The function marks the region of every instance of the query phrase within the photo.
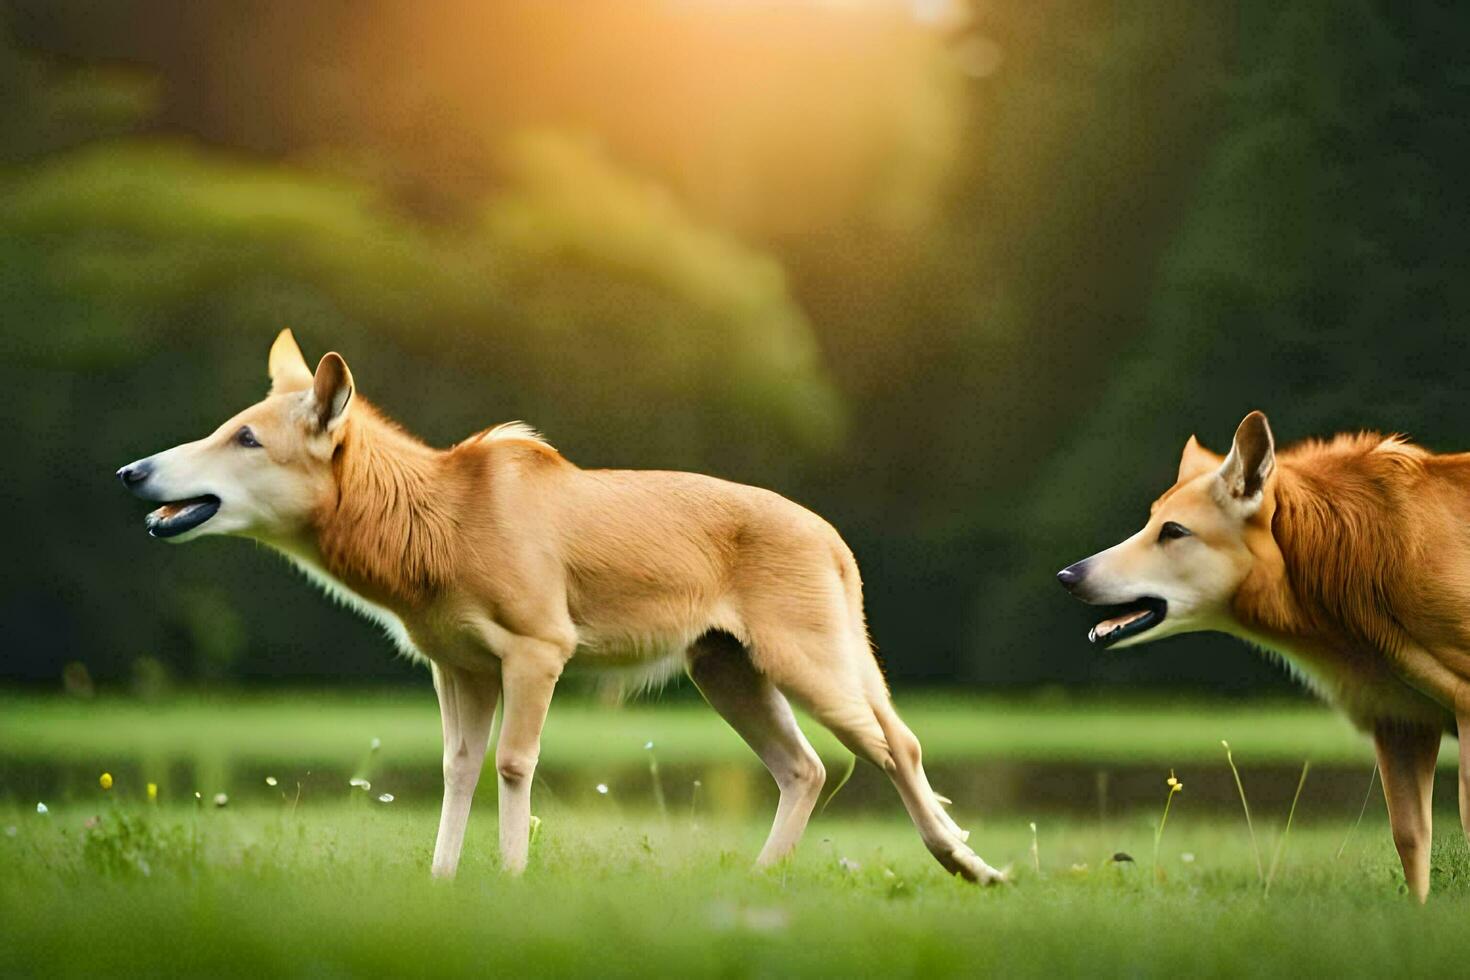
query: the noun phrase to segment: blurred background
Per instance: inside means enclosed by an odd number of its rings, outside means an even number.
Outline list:
[[[1202,636],[1100,657],[1084,639],[1091,615],[1054,585],[1053,572],[1137,529],[1191,433],[1221,451],[1246,410],[1266,409],[1281,441],[1363,427],[1406,432],[1436,449],[1470,448],[1467,121],[1470,117],[1470,17],[1463,6],[1336,0],[1228,4],[666,0],[577,3],[5,0],[0,6],[0,381],[8,536],[0,683],[37,690],[220,685],[427,682],[367,626],[321,597],[274,555],[234,540],[171,549],[144,536],[141,507],[115,484],[118,465],[204,433],[265,392],[265,352],[278,329],[291,325],[309,357],[343,351],[366,397],[437,445],[498,421],[524,418],[580,466],[690,469],[772,488],[825,515],[845,534],[864,569],[872,628],[895,685],[1000,692],[1040,688],[1290,691],[1279,673],[1235,641]]]

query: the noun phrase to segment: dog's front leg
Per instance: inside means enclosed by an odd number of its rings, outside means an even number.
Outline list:
[[[1394,841],[1402,862],[1407,884],[1412,894],[1421,902],[1426,900],[1429,889],[1431,838],[1431,810],[1434,770],[1442,735],[1439,729],[1389,721],[1378,723],[1374,731],[1374,740]]]
[[[572,651],[548,642],[525,637],[518,637],[504,645],[501,652],[504,714],[496,752],[499,796],[500,846],[503,869],[513,874],[520,874],[526,868],[529,846],[531,785],[539,757],[541,733],[554,689],[563,668]]]
[[[1470,841],[1470,708],[1461,708],[1457,714],[1457,726],[1459,749],[1459,804],[1462,827],[1468,844]]]
[[[443,756],[444,798],[432,865],[433,876],[447,878],[455,874],[460,857],[471,803],[486,754],[488,740],[501,686],[498,670],[493,665],[483,673],[435,663],[431,667],[440,706],[443,731]]]

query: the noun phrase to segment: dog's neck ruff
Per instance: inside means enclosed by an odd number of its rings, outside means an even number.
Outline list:
[[[356,403],[333,459],[336,498],[324,505],[316,520],[317,546],[325,572],[373,602],[396,609],[419,608],[450,583],[458,532],[452,479],[447,472],[453,454],[428,447],[380,415],[367,404]]]
[[[1284,637],[1308,635],[1335,636],[1368,650],[1391,653],[1402,643],[1401,628],[1391,608],[1403,570],[1418,559],[1379,517],[1401,505],[1401,494],[1412,487],[1422,469],[1423,450],[1373,433],[1324,443],[1309,443],[1293,452],[1301,461],[1284,458],[1277,474],[1270,537],[1280,554],[1281,566],[1257,553],[1257,564],[1265,573],[1251,576],[1237,597],[1236,612],[1248,627]]]

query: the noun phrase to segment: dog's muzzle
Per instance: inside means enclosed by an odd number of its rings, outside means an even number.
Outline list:
[[[213,494],[204,494],[183,499],[169,499],[148,483],[156,470],[151,458],[129,463],[115,473],[126,488],[139,498],[163,505],[145,515],[145,527],[150,535],[157,538],[177,537],[202,525],[213,517],[219,510],[221,502],[219,497]]]
[[[1089,604],[1106,606],[1107,617],[1088,631],[1088,640],[1099,647],[1109,647],[1148,631],[1164,621],[1168,612],[1168,603],[1160,597],[1143,595],[1123,603],[1099,603],[1095,591],[1087,586],[1089,558],[1068,566],[1057,573],[1057,581],[1075,597]]]

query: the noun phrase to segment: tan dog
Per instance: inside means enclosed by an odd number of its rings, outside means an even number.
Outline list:
[[[441,877],[454,874],[497,703],[504,715],[497,750],[502,866],[517,873],[527,862],[531,785],[547,710],[558,678],[574,655],[595,664],[685,667],[708,701],[750,745],[773,775],[781,792],[773,828],[757,861],[766,865],[790,854],[803,832],[826,779],[822,764],[795,722],[788,694],[834,732],[847,748],[888,773],[928,848],[947,870],[986,883],[1002,877],[968,848],[926,780],[918,741],[895,713],[866,633],[858,569],[848,548],[826,521],[774,493],[689,473],[579,470],[523,425],[500,426],[441,451],[421,443],[362,402],[344,359],[328,353],[312,373],[289,331],[282,331],[269,353],[270,396],[225,422],[213,434],[128,465],[118,474],[135,495],[164,504],[147,516],[150,534],[179,542],[214,533],[248,536],[280,550],[333,593],[384,625],[405,653],[430,661],[443,721],[445,795],[432,868]]]
[[[1184,448],[1176,484],[1153,503],[1149,522],[1132,538],[1059,572],[1060,582],[1085,602],[1122,606],[1089,634],[1098,645],[1121,647],[1194,630],[1222,630],[1281,656],[1313,689],[1373,736],[1395,841],[1411,891],[1423,901],[1429,887],[1432,777],[1443,732],[1460,734],[1460,817],[1470,840],[1470,454],[1434,455],[1399,438],[1365,433],[1294,446],[1277,455],[1266,416],[1254,411],[1241,422],[1228,457],[1210,454],[1192,436]]]

